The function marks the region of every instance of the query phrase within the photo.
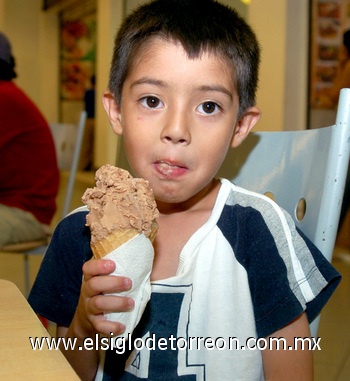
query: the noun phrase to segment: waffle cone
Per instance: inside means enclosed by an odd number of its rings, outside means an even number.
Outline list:
[[[95,259],[100,259],[119,247],[134,237],[139,234],[137,230],[133,229],[126,229],[124,230],[118,230],[110,234],[102,240],[95,243],[91,243],[91,248]],[[152,242],[154,238],[158,229],[157,224],[153,224],[149,238]]]

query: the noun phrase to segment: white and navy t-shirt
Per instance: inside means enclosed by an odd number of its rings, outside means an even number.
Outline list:
[[[172,380],[193,381],[234,380],[263,380],[261,350],[253,349],[259,338],[265,338],[289,323],[306,310],[310,322],[316,317],[340,281],[340,276],[308,239],[297,231],[291,217],[268,198],[238,187],[226,180],[222,180],[222,185],[209,220],[193,234],[181,252],[177,274],[173,277],[152,283],[151,298],[141,319],[129,341],[112,350],[101,351],[101,362],[97,380]],[[82,276],[81,265],[92,256],[89,245],[90,233],[85,224],[86,210],[81,210],[70,215],[60,223],[56,230],[28,300],[35,311],[60,325],[69,326],[78,302]]]

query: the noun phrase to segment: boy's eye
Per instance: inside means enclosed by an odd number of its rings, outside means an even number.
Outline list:
[[[200,112],[202,112],[206,114],[217,114],[215,113],[219,112],[220,108],[215,102],[209,101],[207,102],[205,102],[198,106],[199,113]]]
[[[142,99],[141,100],[141,104],[145,106],[145,107],[152,108],[159,108],[162,104],[159,98],[152,96],[148,96]]]

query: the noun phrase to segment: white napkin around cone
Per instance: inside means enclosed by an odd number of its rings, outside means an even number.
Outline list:
[[[104,259],[113,260],[116,264],[116,270],[110,275],[121,276],[126,276],[132,280],[132,289],[128,291],[114,294],[118,296],[127,296],[132,298],[136,302],[133,311],[113,313],[106,313],[105,316],[109,321],[117,321],[125,324],[126,328],[125,332],[117,337],[128,338],[128,334],[131,334],[138,323],[151,296],[151,291],[150,276],[152,269],[154,254],[154,249],[150,240],[143,234],[139,234],[134,237],[104,257]]]

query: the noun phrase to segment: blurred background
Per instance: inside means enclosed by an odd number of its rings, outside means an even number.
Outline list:
[[[84,96],[87,90],[95,89],[95,108],[92,146],[85,147],[85,154],[90,156],[90,165],[80,167],[77,176],[71,208],[81,206],[81,196],[86,188],[93,185],[94,170],[105,163],[115,164],[118,153],[118,139],[112,132],[101,103],[101,96],[107,85],[114,36],[123,18],[137,5],[146,0],[0,0],[0,29],[11,41],[18,77],[15,81],[30,96],[50,123],[77,123],[80,113],[84,108]],[[328,103],[324,90],[332,87],[337,73],[343,32],[350,27],[350,0],[221,0],[221,2],[236,8],[255,30],[262,47],[262,59],[257,104],[262,109],[262,117],[255,130],[298,130],[332,125],[335,120],[336,105]],[[323,313],[320,326],[321,350],[315,352],[316,370],[315,381],[349,380],[350,374],[350,241],[350,218],[349,213],[338,236],[333,263],[343,275],[343,281]],[[23,290],[22,258],[14,254],[0,253],[0,278],[10,279]],[[68,174],[61,170],[61,184],[58,199],[58,210],[52,224],[53,228],[60,218]],[[33,281],[40,264],[41,257],[31,258],[31,277]]]

